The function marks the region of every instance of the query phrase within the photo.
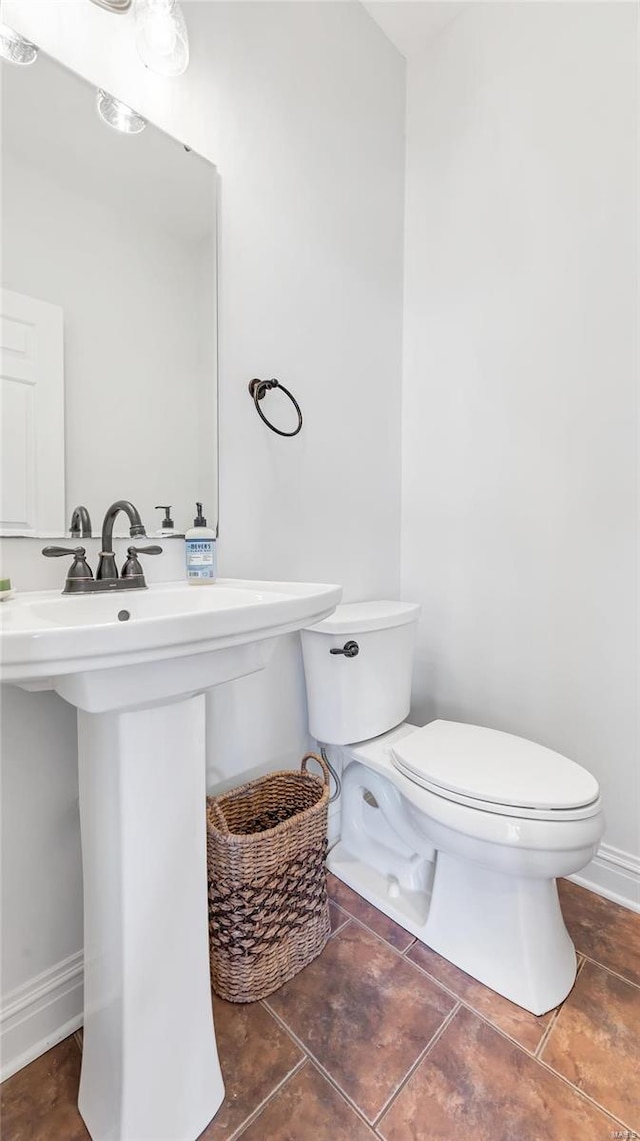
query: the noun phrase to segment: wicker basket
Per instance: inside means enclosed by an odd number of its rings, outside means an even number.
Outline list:
[[[323,759],[311,752],[302,759],[300,772],[282,771],[254,780],[220,796],[207,798],[207,830],[211,969],[212,985],[217,994],[232,1002],[251,1002],[267,996],[291,978],[320,953],[329,938],[330,928],[326,883],[327,815],[329,795],[329,772]],[[323,770],[323,780],[306,771],[309,759],[316,760]]]

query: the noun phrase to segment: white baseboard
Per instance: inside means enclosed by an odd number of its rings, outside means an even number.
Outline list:
[[[4,996],[0,1018],[0,1081],[4,1080],[28,1064],[81,1026],[83,1017],[83,954],[80,950]]]
[[[633,911],[640,912],[640,857],[608,845],[602,845],[596,857],[579,873],[569,877],[572,881]]]

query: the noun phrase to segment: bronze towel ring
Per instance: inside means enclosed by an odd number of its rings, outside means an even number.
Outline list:
[[[302,412],[296,400],[290,391],[286,388],[275,378],[264,380],[254,378],[248,385],[249,391],[254,401],[255,407],[261,419],[275,433],[287,437],[294,436],[300,432],[303,422]],[[297,427],[292,431],[283,431],[270,422],[264,414],[259,404],[267,392],[278,387],[289,399],[297,412],[298,420]]]

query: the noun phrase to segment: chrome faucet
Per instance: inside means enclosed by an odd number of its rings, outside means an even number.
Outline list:
[[[128,546],[128,555],[119,577],[113,551],[113,526],[118,513],[122,511],[129,517],[131,537],[147,536],[138,511],[130,501],[118,500],[109,507],[103,520],[101,548],[98,567],[95,579],[86,561],[86,551],[84,547],[69,548],[54,546],[45,547],[42,552],[45,557],[59,557],[69,554],[75,556],[68,572],[63,593],[88,593],[147,588],[142,567],[137,556],[144,553],[154,555],[162,553],[162,547],[155,545],[140,547]],[[74,520],[78,513],[87,509],[77,508],[74,512]]]

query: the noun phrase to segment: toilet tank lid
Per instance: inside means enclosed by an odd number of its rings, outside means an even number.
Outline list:
[[[306,628],[310,631],[332,635],[347,635],[381,630],[417,622],[421,608],[419,604],[396,601],[383,600],[349,603],[338,605],[332,615],[316,624]]]

